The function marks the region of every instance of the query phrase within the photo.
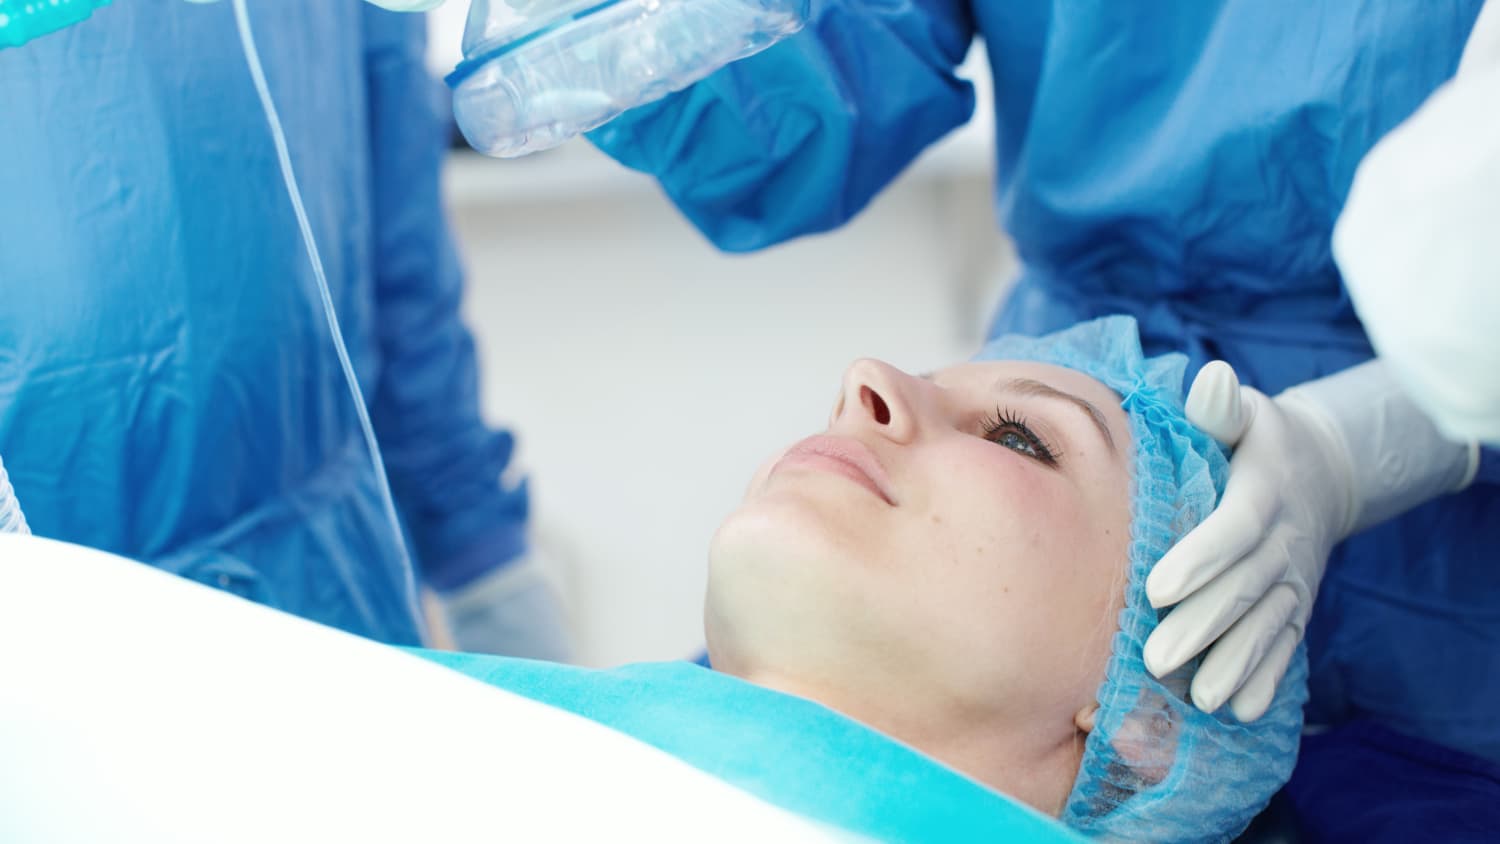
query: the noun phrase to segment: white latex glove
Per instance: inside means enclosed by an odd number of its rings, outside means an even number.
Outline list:
[[[1489,0],[1473,30],[1456,76],[1437,90],[1415,114],[1380,141],[1361,162],[1333,237],[1333,252],[1358,313],[1376,349],[1402,385],[1450,436],[1500,444],[1500,287],[1500,81],[1500,2]]]
[[[533,558],[528,556],[508,563],[456,592],[440,594],[439,598],[455,644],[464,651],[570,663],[576,656],[567,614],[558,594]]]
[[[1212,645],[1189,687],[1194,704],[1205,711],[1215,711],[1227,701],[1237,719],[1250,722],[1264,714],[1304,632],[1332,546],[1350,534],[1469,483],[1478,465],[1478,447],[1447,441],[1375,361],[1289,390],[1274,399],[1239,383],[1231,366],[1217,361],[1203,367],[1190,390],[1186,410],[1189,420],[1234,451],[1226,490],[1216,510],[1166,554],[1147,578],[1146,592],[1154,607],[1176,605],[1144,644],[1146,667],[1161,678]]]

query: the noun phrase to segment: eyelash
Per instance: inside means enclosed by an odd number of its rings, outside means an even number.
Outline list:
[[[988,417],[983,421],[984,438],[1052,467],[1058,465],[1058,455],[1048,444],[1027,425],[1024,419],[1010,411],[997,407],[993,417]],[[1004,445],[999,438],[1006,433],[1013,433],[1021,437],[1034,454]]]

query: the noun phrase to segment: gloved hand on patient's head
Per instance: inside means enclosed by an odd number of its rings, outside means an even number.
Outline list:
[[[1214,711],[1227,702],[1238,719],[1251,722],[1264,714],[1304,632],[1332,548],[1346,536],[1469,483],[1477,467],[1477,447],[1447,441],[1390,377],[1382,364],[1374,361],[1289,390],[1273,399],[1250,387],[1241,387],[1231,366],[1217,361],[1206,365],[1196,378],[1185,405],[1189,421],[1234,451],[1227,488],[1216,510],[1166,554],[1147,579],[1147,595],[1156,607],[1174,606],[1147,641],[1143,655],[1151,672],[1162,677],[1209,649],[1191,684],[1192,701],[1204,711]]]

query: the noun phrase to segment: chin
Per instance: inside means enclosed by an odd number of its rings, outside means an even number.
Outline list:
[[[787,637],[826,636],[828,624],[863,586],[864,577],[851,576],[851,567],[856,567],[859,546],[832,529],[825,518],[795,502],[780,498],[749,502],[729,516],[716,531],[710,546],[708,588],[705,606],[705,620],[710,639],[729,655],[750,649],[781,647],[772,643]]]
[[[712,538],[709,555],[709,580],[723,579],[739,588],[764,588],[816,580],[845,573],[869,555],[864,553],[866,538],[841,527],[849,523],[816,500],[792,495],[774,495],[748,501],[723,521]]]
[[[820,511],[793,496],[773,496],[748,502],[723,522],[711,542],[705,625],[716,667],[736,675],[831,676],[854,666],[868,666],[881,657],[865,651],[877,642],[880,650],[907,637],[890,627],[902,618],[899,608],[907,599],[885,574],[867,564],[880,546],[870,535],[841,530]]]

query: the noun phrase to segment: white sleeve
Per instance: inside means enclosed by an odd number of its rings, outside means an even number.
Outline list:
[[[1414,115],[1381,140],[1362,161],[1333,236],[1333,252],[1360,317],[1377,350],[1401,385],[1448,435],[1500,444],[1500,239],[1500,3],[1493,0],[1482,10],[1456,77],[1438,89]]]

